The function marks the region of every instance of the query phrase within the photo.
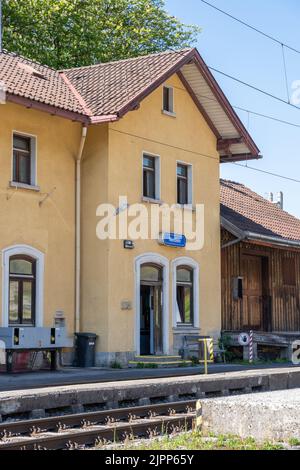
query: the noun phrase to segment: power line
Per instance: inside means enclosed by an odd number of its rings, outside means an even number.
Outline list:
[[[262,113],[261,113],[244,108],[236,105],[232,105],[233,108],[237,110],[241,111],[260,117],[274,121],[280,123],[297,128],[300,128],[300,124],[295,123],[278,118]],[[215,98],[200,94],[196,95],[200,97],[208,100],[213,101],[218,103],[218,100]]]
[[[119,133],[125,135],[143,140],[149,142],[165,146],[174,149],[182,151],[188,153],[201,156],[215,161],[219,163],[220,163],[220,161],[218,157],[211,155],[198,152],[180,147],[160,141],[144,137],[134,134],[112,128],[111,131]]]
[[[234,81],[269,97],[284,104],[288,105],[300,111],[300,107],[291,103],[288,96],[288,101],[273,94],[259,88],[240,79],[230,75],[213,67],[209,66],[207,67],[212,71],[218,73]],[[262,114],[258,113],[235,106],[232,107],[238,109],[267,118],[269,116]],[[296,124],[290,123],[286,121],[271,117],[268,118],[285,124],[291,125],[295,127],[300,127]],[[284,51],[283,50],[284,68],[285,72],[286,82],[287,84],[287,69],[285,59]],[[170,50],[178,54],[182,53],[182,51],[177,51],[171,48]],[[203,98],[212,99],[206,96]],[[288,88],[287,91],[288,93]]]
[[[269,171],[256,168],[233,162],[228,162],[230,163],[236,166],[237,166],[254,171],[269,175],[275,177],[279,178],[293,182],[298,183],[300,183],[300,180],[299,180],[289,177],[275,173]]]
[[[300,111],[300,107],[297,106],[285,100],[284,99],[270,93],[255,86],[241,80],[226,73],[212,67],[209,67],[209,69],[226,77],[236,82],[254,90],[271,98],[285,104],[290,106]]]
[[[201,0],[202,2],[203,3],[212,8],[216,10],[230,18],[236,21],[254,31],[265,37],[282,46],[296,53],[300,54],[300,50],[298,50],[295,48],[266,33],[253,26],[242,20],[236,17],[221,9],[210,3],[205,0]]]
[[[266,119],[272,120],[276,122],[291,126],[296,128],[300,128],[300,124],[298,124],[287,121],[271,116],[265,114],[252,111],[241,107],[235,106],[232,107],[235,108],[235,109],[249,113],[256,116],[262,117]]]
[[[137,138],[142,140],[161,145],[182,151],[207,158],[215,161],[219,162],[219,159],[211,155],[193,151],[179,147],[166,143],[134,134],[122,131],[115,129],[111,129],[111,131],[119,133],[128,136]],[[275,177],[294,182],[300,183],[300,180],[295,179],[269,171],[265,170],[261,170],[253,167],[245,166],[245,165],[233,162],[227,162],[234,165],[247,169],[263,173]]]

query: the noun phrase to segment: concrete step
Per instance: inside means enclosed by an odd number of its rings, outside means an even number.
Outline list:
[[[182,360],[180,356],[137,356],[134,361],[129,361],[129,367],[134,368],[171,368],[188,367],[192,365],[192,361]]]
[[[134,361],[141,362],[149,363],[160,362],[180,361],[182,360],[181,356],[176,355],[172,356],[164,355],[159,356],[157,355],[144,355],[146,356],[141,355],[139,356],[135,356]]]

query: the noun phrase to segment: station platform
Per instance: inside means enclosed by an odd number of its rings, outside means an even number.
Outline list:
[[[257,393],[300,388],[300,367],[276,367],[224,372],[224,369],[209,375],[200,374],[196,369],[193,376],[191,368],[181,372],[181,376],[166,376],[166,370],[149,371],[145,378],[145,371],[118,371],[114,372],[116,379],[111,377],[112,372],[95,370],[91,371],[76,371],[76,377],[71,371],[69,377],[69,384],[60,385],[54,384],[53,377],[46,387],[42,385],[40,372],[37,376],[39,380],[38,386],[28,387],[28,376],[22,376],[23,381],[27,380],[27,389],[13,389],[0,392],[0,422],[12,419],[26,419],[49,416],[65,413],[69,414],[118,408],[140,406],[159,403],[172,403],[184,400],[197,400],[234,395],[253,394]],[[66,377],[69,372],[65,371],[60,373],[62,377]],[[9,384],[13,388],[13,381]],[[102,382],[100,378],[102,373]]]
[[[79,368],[65,367],[57,371],[41,371],[17,373],[5,374],[7,373],[0,373],[0,391],[21,390],[48,387],[79,384],[98,383],[137,380],[142,380],[160,378],[192,376],[204,375],[204,368],[202,367],[194,367],[167,369],[121,369],[91,368]],[[263,364],[259,365],[223,364],[213,364],[209,366],[209,375],[221,374],[229,372],[249,371],[253,370],[280,369],[288,367],[297,367],[290,364]]]

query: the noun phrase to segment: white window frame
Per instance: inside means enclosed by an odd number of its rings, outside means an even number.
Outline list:
[[[191,328],[200,329],[200,270],[199,265],[194,259],[187,257],[179,257],[172,261],[171,267],[172,273],[172,307],[173,329]],[[193,270],[193,325],[185,324],[178,324],[177,321],[177,314],[176,316],[177,308],[177,269],[181,266],[185,266]]]
[[[36,301],[35,310],[36,314],[35,319],[35,327],[43,327],[44,309],[44,254],[38,250],[28,245],[15,245],[2,250],[2,323],[3,327],[9,327],[9,282],[10,258],[14,256],[28,256],[36,261]]]
[[[188,203],[185,205],[192,207],[193,205],[193,165],[190,163],[184,161],[178,160],[176,162],[176,202],[178,201],[177,186],[177,166],[179,165],[183,165],[187,167],[188,175]]]
[[[12,153],[11,158],[11,177],[10,186],[12,187],[26,189],[40,190],[40,189],[37,183],[37,135],[35,135],[16,130],[13,129],[11,139],[11,149]],[[30,156],[31,160],[31,181],[30,185],[29,185],[14,181],[13,176],[13,171],[14,159],[13,155],[14,151],[14,136],[18,135],[30,139],[30,144],[31,152]]]
[[[172,117],[176,117],[175,106],[175,98],[174,87],[166,85],[163,85],[162,92],[162,113]],[[171,99],[171,103],[169,102],[169,107],[173,110],[169,111],[164,109],[164,89],[167,89],[171,91],[169,100]]]
[[[135,336],[134,334],[135,342],[134,347],[137,355],[140,355],[140,305],[141,267],[146,264],[154,264],[162,268],[163,272],[163,293],[162,318],[163,340],[163,354],[168,355],[169,353],[169,260],[166,258],[156,253],[145,253],[135,258],[134,262],[135,282]]]
[[[161,197],[161,160],[160,155],[151,153],[152,152],[143,151],[142,154],[142,199],[146,201],[150,201],[159,202]],[[144,166],[143,164],[144,156],[148,156],[154,158],[155,160],[155,197],[154,199],[150,198],[144,196]]]

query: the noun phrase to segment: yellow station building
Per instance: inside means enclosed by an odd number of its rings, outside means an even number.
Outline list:
[[[196,49],[168,52],[116,62],[62,71],[56,71],[13,54],[3,52],[0,56],[0,91],[4,97],[0,106],[1,133],[0,140],[1,171],[0,176],[0,231],[1,277],[0,294],[2,309],[1,326],[51,326],[58,315],[64,315],[70,338],[78,331],[97,333],[97,364],[109,365],[113,360],[125,364],[143,355],[178,355],[186,336],[206,335],[218,338],[221,328],[220,221],[220,163],[260,157],[259,152]],[[189,213],[195,228],[201,236],[202,245],[191,250],[185,240],[184,226],[180,233],[171,227],[170,232],[164,232],[162,223],[153,230],[152,236],[134,239],[128,235],[106,238],[99,236],[103,204],[107,204],[116,209],[109,219],[119,227],[127,214],[132,221],[135,204],[141,205],[148,212],[140,220],[150,224],[150,212],[172,206],[175,214]],[[119,204],[126,199],[128,205]]]

